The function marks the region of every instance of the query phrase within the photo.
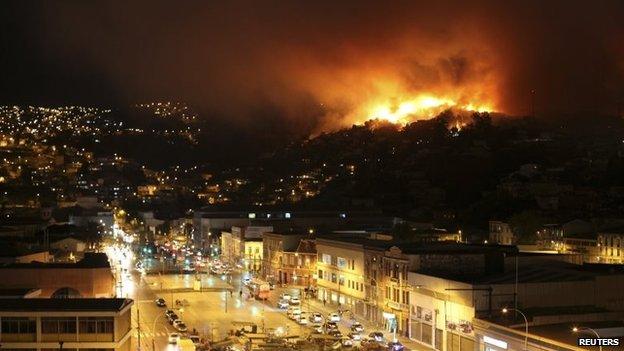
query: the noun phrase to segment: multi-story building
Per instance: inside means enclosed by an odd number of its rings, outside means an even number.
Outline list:
[[[531,327],[565,322],[572,323],[608,320],[621,317],[624,310],[624,298],[616,287],[624,285],[624,272],[601,266],[587,268],[550,258],[551,255],[538,256],[505,254],[505,259],[497,264],[504,270],[499,270],[464,273],[452,270],[434,270],[423,268],[408,273],[409,284],[412,288],[410,299],[410,320],[409,337],[425,346],[444,351],[479,350],[489,350],[478,345],[484,344],[483,334],[503,341],[502,335],[486,329],[477,330],[474,324],[477,318],[501,322],[504,318],[509,324],[525,326],[520,315],[512,322],[515,313],[510,312],[508,317],[502,315],[503,308],[518,309],[527,313]],[[512,344],[512,337],[505,342]],[[515,347],[509,350],[523,350]],[[493,260],[489,265],[497,265]],[[490,350],[500,350],[490,346]]]
[[[384,287],[383,300],[383,309],[384,325],[386,330],[399,333],[404,335],[408,334],[410,304],[410,294],[412,289],[409,285],[407,279],[407,274],[413,265],[412,260],[415,258],[403,253],[397,246],[393,246],[386,250],[382,259],[383,287]]]
[[[56,349],[83,350],[112,350],[127,351],[131,350],[131,307],[134,301],[127,299],[96,299],[92,298],[78,299],[0,299],[0,323],[1,327],[0,340],[3,349],[18,350],[52,350]]]
[[[621,264],[624,263],[624,229],[615,229],[603,233],[599,233],[597,241],[598,251],[598,262]]]
[[[246,269],[253,271],[257,271],[261,270],[263,249],[262,246],[262,237],[263,233],[272,231],[274,227],[268,226],[251,226],[243,227],[233,226],[230,231],[221,231],[221,255],[223,260],[232,263],[242,263]]]
[[[106,253],[86,253],[83,259],[75,263],[42,263],[38,262],[9,264],[0,267],[0,288],[36,288],[41,289],[41,297],[74,297],[97,298],[112,298],[115,294],[115,281]]]
[[[363,317],[375,324],[381,324],[384,320],[383,316],[384,296],[385,291],[384,286],[384,279],[382,263],[385,252],[385,245],[374,245],[368,244],[364,246],[364,272],[365,294],[364,300],[365,302],[365,310]]]
[[[516,238],[509,224],[505,222],[499,221],[489,221],[489,242],[493,244],[512,245],[516,243]]]
[[[366,280],[364,276],[364,268],[365,264],[364,251],[364,245],[355,241],[325,238],[317,238],[316,244],[317,254],[318,298],[325,301],[335,303],[342,305],[356,313],[361,315],[365,315],[365,286]]]
[[[305,286],[312,286],[315,284],[316,276],[315,270],[317,253],[313,240],[306,239],[306,235],[295,232],[288,232],[278,233],[272,232],[270,233],[264,233],[262,245],[263,250],[262,259],[262,275],[268,281],[283,284],[291,284]]]

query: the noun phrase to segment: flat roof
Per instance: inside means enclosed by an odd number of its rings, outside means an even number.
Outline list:
[[[545,260],[538,262],[520,262],[518,272],[518,283],[545,283],[575,281],[585,281],[594,280],[597,276],[612,275],[624,275],[624,271],[613,267],[597,267],[593,265],[579,265],[553,260]],[[515,270],[511,269],[506,273],[483,274],[475,274],[471,275],[463,274],[455,274],[451,273],[447,274],[441,271],[425,270],[419,270],[414,273],[424,274],[476,285],[497,284],[510,284],[515,282],[516,278]]]
[[[52,263],[42,262],[20,263],[13,263],[2,266],[0,266],[0,269],[64,269],[107,268],[111,269],[108,257],[105,253],[85,253],[84,258],[75,263]]]
[[[117,312],[132,304],[134,300],[119,298],[68,298],[64,299],[47,298],[11,299],[0,299],[0,311],[9,312],[64,312],[73,311],[77,312],[86,311],[109,312]]]

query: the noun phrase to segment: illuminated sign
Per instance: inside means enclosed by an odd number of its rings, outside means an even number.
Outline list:
[[[483,336],[483,340],[484,342],[498,347],[503,349],[507,349],[509,347],[508,346],[507,342],[497,339],[487,336]]]

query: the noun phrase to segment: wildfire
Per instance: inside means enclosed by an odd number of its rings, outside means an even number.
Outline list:
[[[467,111],[483,112],[493,110],[489,105],[479,105],[471,103],[467,104],[462,104],[448,98],[443,98],[430,95],[422,95],[413,99],[404,101],[397,103],[393,103],[388,101],[380,103],[372,103],[368,111],[368,119],[373,119],[384,120],[396,124],[406,124],[414,120],[430,118],[434,117],[445,110],[451,108],[455,108]]]

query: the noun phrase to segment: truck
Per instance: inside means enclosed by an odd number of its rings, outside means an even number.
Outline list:
[[[257,299],[262,300],[266,300],[269,298],[270,294],[270,285],[266,282],[259,279],[253,279],[249,285],[249,288],[252,296]]]

